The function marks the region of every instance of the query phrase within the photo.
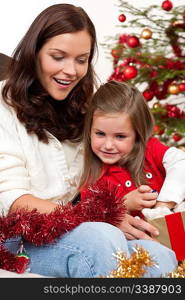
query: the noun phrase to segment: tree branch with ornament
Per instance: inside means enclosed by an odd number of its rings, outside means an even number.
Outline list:
[[[147,102],[148,102],[156,121],[154,129],[154,135],[158,136],[160,140],[169,145],[181,146],[185,147],[185,49],[185,6],[178,6],[178,1],[164,1],[159,5],[153,5],[143,8],[134,7],[126,1],[118,0],[119,14],[117,19],[119,28],[121,28],[121,32],[114,37],[110,38],[107,43],[103,44],[109,51],[109,55],[113,62],[113,71],[107,80],[126,81],[138,86],[144,97]],[[179,98],[179,102],[175,100]]]

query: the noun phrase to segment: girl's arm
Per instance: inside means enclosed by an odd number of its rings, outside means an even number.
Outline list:
[[[142,212],[146,218],[151,219],[163,216],[172,213],[172,209],[177,212],[180,204],[181,206],[185,197],[185,152],[181,150],[174,147],[170,147],[165,153],[163,159],[163,165],[166,171],[166,176],[162,187],[157,199],[156,205],[155,205],[154,209],[146,208],[142,210]]]

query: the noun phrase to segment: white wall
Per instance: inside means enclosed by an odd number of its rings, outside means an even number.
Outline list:
[[[117,33],[121,33],[121,30],[118,26],[122,24],[117,20],[120,13],[118,6],[119,2],[116,0],[76,0],[70,1],[40,0],[1,0],[0,5],[0,52],[9,55],[11,55],[16,46],[23,36],[35,17],[44,9],[52,4],[61,3],[70,3],[84,8],[96,26],[99,50],[99,56],[95,68],[96,71],[102,81],[106,81],[112,71],[112,65],[111,58],[106,58],[105,49],[101,46],[107,36],[112,36]],[[155,4],[160,6],[163,0],[128,0],[129,3],[138,7],[144,7]],[[173,0],[174,6],[180,5],[184,5],[184,0]]]

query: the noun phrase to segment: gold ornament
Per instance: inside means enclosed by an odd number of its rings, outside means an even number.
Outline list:
[[[152,32],[150,29],[147,28],[143,30],[141,34],[141,38],[148,39],[150,39],[151,38],[153,33]]]
[[[171,94],[178,94],[179,92],[179,88],[177,84],[173,83],[174,84],[169,85],[168,89],[168,93]]]
[[[177,20],[173,22],[172,25],[175,26],[181,24],[181,22]]]
[[[153,105],[153,109],[158,109],[162,107],[160,103],[159,102],[155,102]]]

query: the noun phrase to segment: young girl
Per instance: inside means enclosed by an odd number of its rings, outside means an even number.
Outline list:
[[[161,214],[166,214],[170,213],[170,209],[176,209],[185,197],[185,186],[184,182],[185,174],[185,153],[181,150],[174,147],[169,148],[161,143],[157,139],[152,137],[154,121],[149,109],[142,95],[136,88],[124,83],[111,81],[101,86],[95,94],[90,104],[88,114],[86,120],[85,141],[85,168],[83,173],[81,186],[86,187],[98,180],[106,180],[111,183],[117,185],[117,194],[125,196],[125,204],[129,213],[142,216],[141,211],[145,208],[144,212],[151,214],[160,208]],[[86,195],[86,189],[82,189],[82,198]]]

